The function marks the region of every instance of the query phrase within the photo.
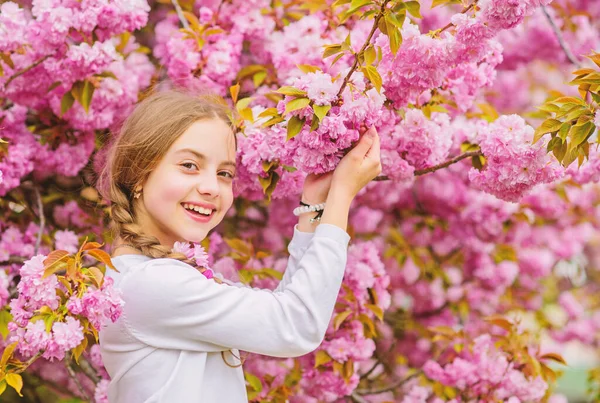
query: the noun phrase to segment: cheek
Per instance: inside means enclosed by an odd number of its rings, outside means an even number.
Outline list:
[[[222,188],[221,193],[221,197],[223,212],[226,213],[232,205],[233,203],[234,197],[233,192],[233,188],[231,184],[228,184]]]
[[[185,178],[177,178],[177,180],[173,180],[173,175],[158,174],[148,180],[147,187],[149,188],[146,200],[148,208],[155,210],[160,209],[160,210],[169,211],[175,208],[186,196],[189,192],[190,188]]]

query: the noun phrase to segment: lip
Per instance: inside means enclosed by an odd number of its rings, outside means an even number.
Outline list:
[[[215,214],[215,210],[212,210],[211,214],[208,216],[199,215],[191,212],[190,210],[186,209],[182,206],[182,207],[187,215],[196,222],[205,223],[209,222]]]
[[[183,205],[184,204],[188,204],[205,208],[212,210],[216,210],[217,207],[215,205],[206,203],[196,202],[186,202],[188,201],[180,203]]]

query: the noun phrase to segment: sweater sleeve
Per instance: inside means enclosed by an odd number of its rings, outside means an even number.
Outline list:
[[[321,343],[330,320],[341,284],[347,259],[348,234],[337,226],[320,223],[293,273],[289,274],[286,284],[280,291],[273,291],[231,286],[210,281],[189,265],[170,259],[155,259],[131,273],[121,283],[125,305],[122,319],[130,333],[144,343],[158,348],[200,351],[217,351],[236,349],[277,357],[292,357],[306,354],[315,349]]]
[[[290,283],[292,277],[298,268],[298,264],[307,249],[310,242],[314,236],[314,233],[303,232],[298,230],[297,225],[295,225],[293,236],[288,246],[289,257],[286,269],[280,282],[275,290],[275,292],[284,290],[286,286]]]

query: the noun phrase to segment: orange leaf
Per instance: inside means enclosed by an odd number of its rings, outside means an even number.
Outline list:
[[[555,353],[547,353],[539,357],[540,360],[542,360],[546,359],[555,361],[563,365],[568,365],[564,358],[559,354]]]
[[[57,264],[68,256],[69,256],[69,252],[68,252],[64,250],[57,250],[51,252],[44,261],[44,269],[47,270],[53,265]]]
[[[106,252],[100,249],[93,249],[88,251],[87,250],[87,254],[91,256],[97,260],[105,264],[105,265],[118,272],[118,271],[111,261],[110,255]]]

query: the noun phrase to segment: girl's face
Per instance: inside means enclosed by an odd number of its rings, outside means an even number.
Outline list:
[[[206,237],[209,231],[221,222],[233,201],[232,179],[235,174],[235,160],[236,152],[234,135],[231,130],[222,120],[214,118],[195,122],[175,141],[142,186],[142,195],[137,201],[136,208],[138,219],[146,234],[156,236],[163,245],[172,247],[175,241],[200,242]]]

